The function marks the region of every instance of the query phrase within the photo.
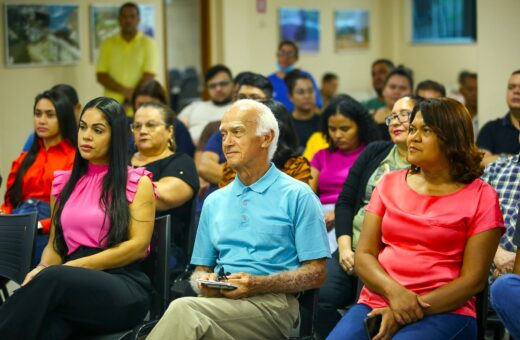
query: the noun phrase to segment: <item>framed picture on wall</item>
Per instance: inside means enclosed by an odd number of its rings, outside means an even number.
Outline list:
[[[281,8],[279,12],[279,20],[280,40],[290,40],[297,43],[301,51],[308,52],[319,52],[320,34],[320,28],[319,11],[315,9],[293,8]]]
[[[120,30],[118,18],[119,14],[119,9],[121,4],[97,4],[91,5],[90,12],[90,22],[91,54],[92,62],[96,64],[100,45],[105,39],[114,35],[119,34]],[[139,31],[151,37],[155,37],[155,6],[152,4],[138,4],[139,7],[140,17]]]
[[[477,37],[476,32],[476,0],[452,0],[448,1],[442,0],[413,0],[412,13],[412,43],[435,44],[444,44],[448,43],[455,44],[468,44],[476,42]]]
[[[347,10],[336,10],[334,18],[335,34],[335,48],[336,52],[347,51],[351,49],[358,49],[360,48],[365,49],[369,47],[369,13],[367,10],[355,9],[349,9]]]
[[[78,63],[81,58],[81,53],[79,41],[79,27],[78,18],[79,4],[51,4],[39,5],[5,4],[5,41],[6,67],[44,66],[55,65],[69,65]]]

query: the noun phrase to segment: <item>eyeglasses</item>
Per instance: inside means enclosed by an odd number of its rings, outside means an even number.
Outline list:
[[[166,124],[153,121],[149,121],[144,124],[140,123],[134,123],[130,125],[131,131],[134,132],[139,131],[144,127],[142,126],[146,127],[146,129],[151,131],[156,129],[160,126],[165,126]]]
[[[207,85],[208,89],[212,89],[211,90],[218,88],[216,87],[225,87],[227,86],[232,82],[228,80],[229,81],[224,81],[212,83],[210,83]]]
[[[397,119],[400,124],[406,123],[407,121],[408,123],[411,115],[411,112],[407,111],[403,111],[396,114],[392,114],[388,115],[385,119],[385,122],[387,126],[391,126],[390,125],[394,119]]]

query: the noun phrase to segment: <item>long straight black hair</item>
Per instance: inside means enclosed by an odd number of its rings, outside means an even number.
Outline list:
[[[33,116],[35,113],[36,107],[39,101],[43,99],[47,99],[53,104],[57,117],[60,134],[63,140],[68,140],[72,145],[76,145],[77,133],[77,129],[75,121],[73,105],[65,95],[55,90],[49,90],[37,95],[34,102],[33,109]],[[13,207],[17,207],[21,203],[23,186],[23,179],[27,171],[32,165],[36,159],[38,153],[40,149],[40,142],[41,138],[35,133],[35,137],[27,154],[23,160],[17,173],[13,185],[7,189],[6,195]]]
[[[127,121],[124,109],[116,100],[105,97],[99,97],[88,102],[83,109],[80,116],[80,122],[86,110],[96,109],[101,112],[111,128],[110,144],[108,149],[109,157],[108,171],[103,180],[103,184],[101,189],[100,204],[105,210],[105,221],[109,220],[110,228],[99,241],[100,248],[105,239],[107,248],[120,243],[128,239],[128,227],[130,218],[129,205],[126,198],[126,190],[128,175],[128,144]],[[63,190],[57,200],[55,212],[52,218],[56,228],[54,246],[55,250],[65,259],[68,249],[64,239],[61,218],[62,212],[79,179],[88,171],[88,161],[81,157],[80,150],[76,147],[76,155],[71,175]],[[107,227],[105,222],[103,228]]]

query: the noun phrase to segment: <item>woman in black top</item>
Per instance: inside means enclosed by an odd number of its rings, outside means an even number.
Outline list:
[[[406,160],[407,149],[406,142],[409,125],[409,115],[420,98],[411,96],[404,96],[396,102],[391,112],[386,118],[386,125],[392,141],[377,141],[369,144],[357,159],[352,167],[346,180],[335,207],[335,225],[338,248],[327,261],[327,280],[320,290],[319,305],[316,321],[316,330],[320,336],[325,338],[342,316],[336,310],[342,309],[354,302],[357,294],[357,277],[354,273],[354,250],[359,230],[364,214],[364,208],[367,204],[375,184],[385,173],[409,166]],[[363,208],[362,214],[359,212]]]
[[[170,262],[170,269],[182,268],[187,260],[185,256],[188,249],[188,231],[192,217],[192,205],[195,194],[199,189],[199,180],[193,159],[186,154],[176,152],[173,123],[174,115],[169,107],[160,103],[145,103],[137,111],[131,126],[138,151],[131,157],[131,164],[135,167],[144,167],[153,174],[153,180],[158,196],[156,203],[157,217],[168,214],[171,216],[174,263]]]

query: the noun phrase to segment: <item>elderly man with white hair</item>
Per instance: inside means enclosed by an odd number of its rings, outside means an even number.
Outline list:
[[[191,263],[196,266],[192,279],[193,285],[199,293],[199,297],[187,297],[174,300],[150,335],[149,339],[271,339],[287,338],[298,317],[298,302],[294,293],[321,286],[325,279],[325,259],[330,256],[324,220],[319,201],[308,185],[292,178],[278,170],[270,161],[276,149],[279,130],[274,114],[263,104],[248,99],[237,101],[224,116],[220,126],[223,139],[223,148],[228,164],[236,170],[237,176],[231,184],[211,194],[205,201],[198,229]],[[232,284],[237,287],[231,290],[216,288],[210,284],[199,283],[201,279]]]

